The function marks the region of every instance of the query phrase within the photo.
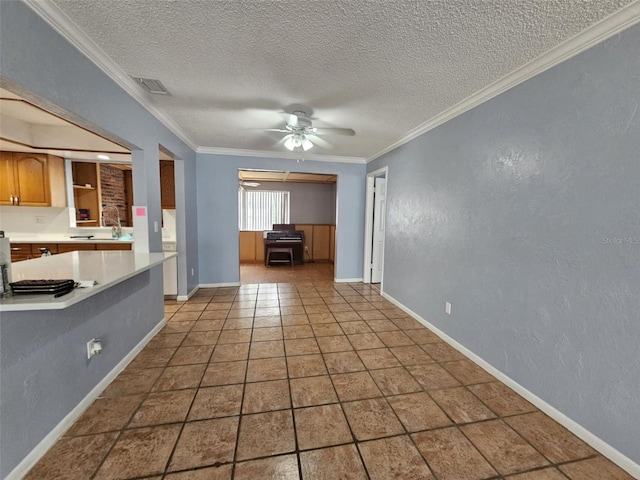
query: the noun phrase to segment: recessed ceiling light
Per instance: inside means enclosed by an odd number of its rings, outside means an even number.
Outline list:
[[[104,160],[110,160],[110,157],[108,155],[104,154],[98,154],[97,157],[97,159]]]

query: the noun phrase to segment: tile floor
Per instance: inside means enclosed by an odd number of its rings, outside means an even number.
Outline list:
[[[26,479],[264,480],[410,479],[619,480],[632,478],[503,385],[364,284],[333,284],[331,268],[321,264],[299,269],[243,267],[243,287],[202,289],[187,303],[165,302],[167,325],[105,390],[101,396],[28,474]],[[248,283],[249,279],[287,277],[286,283]]]

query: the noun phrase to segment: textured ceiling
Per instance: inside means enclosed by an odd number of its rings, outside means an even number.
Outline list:
[[[321,1],[265,0],[110,0],[52,0],[56,5],[128,75],[160,79],[172,95],[148,97],[150,102],[180,126],[192,143],[200,147],[287,152],[278,141],[282,134],[262,130],[285,126],[283,111],[289,104],[302,103],[314,108],[314,126],[354,128],[355,137],[325,136],[334,148],[315,147],[312,153],[369,158],[398,141],[422,124],[628,4],[630,0],[426,0],[400,1],[378,0]]]

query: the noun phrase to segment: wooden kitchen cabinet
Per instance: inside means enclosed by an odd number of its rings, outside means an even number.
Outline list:
[[[10,246],[11,256],[11,261],[12,263],[20,261],[27,260],[32,258],[32,244],[28,243],[15,243],[11,242]]]
[[[46,154],[2,151],[0,155],[0,205],[27,206],[66,206],[64,199],[64,171],[62,158]]]
[[[101,211],[100,204],[101,200],[100,189],[100,173],[99,164],[92,162],[72,162],[71,166],[72,168],[73,192],[76,215],[76,225],[79,227],[99,227]]]
[[[160,160],[160,176],[161,198],[161,209],[176,209],[175,194],[175,178],[174,161]]]

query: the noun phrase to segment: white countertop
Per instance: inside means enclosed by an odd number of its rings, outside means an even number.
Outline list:
[[[72,238],[68,235],[52,234],[37,234],[35,235],[15,235],[11,236],[7,235],[11,243],[81,243],[130,243],[128,244],[134,243],[134,238],[130,236],[122,237],[125,239],[114,239],[110,237],[95,237],[90,239],[78,238]],[[82,235],[81,233],[73,235]]]
[[[154,266],[163,263],[166,259],[176,256],[175,252],[157,253],[135,253],[131,251],[77,251],[19,262],[11,263],[12,275],[11,281],[43,279],[97,280],[97,286],[75,289],[70,293],[54,299],[52,294],[38,295],[17,295],[0,298],[0,312],[63,309],[86,299],[95,294],[105,290]]]

